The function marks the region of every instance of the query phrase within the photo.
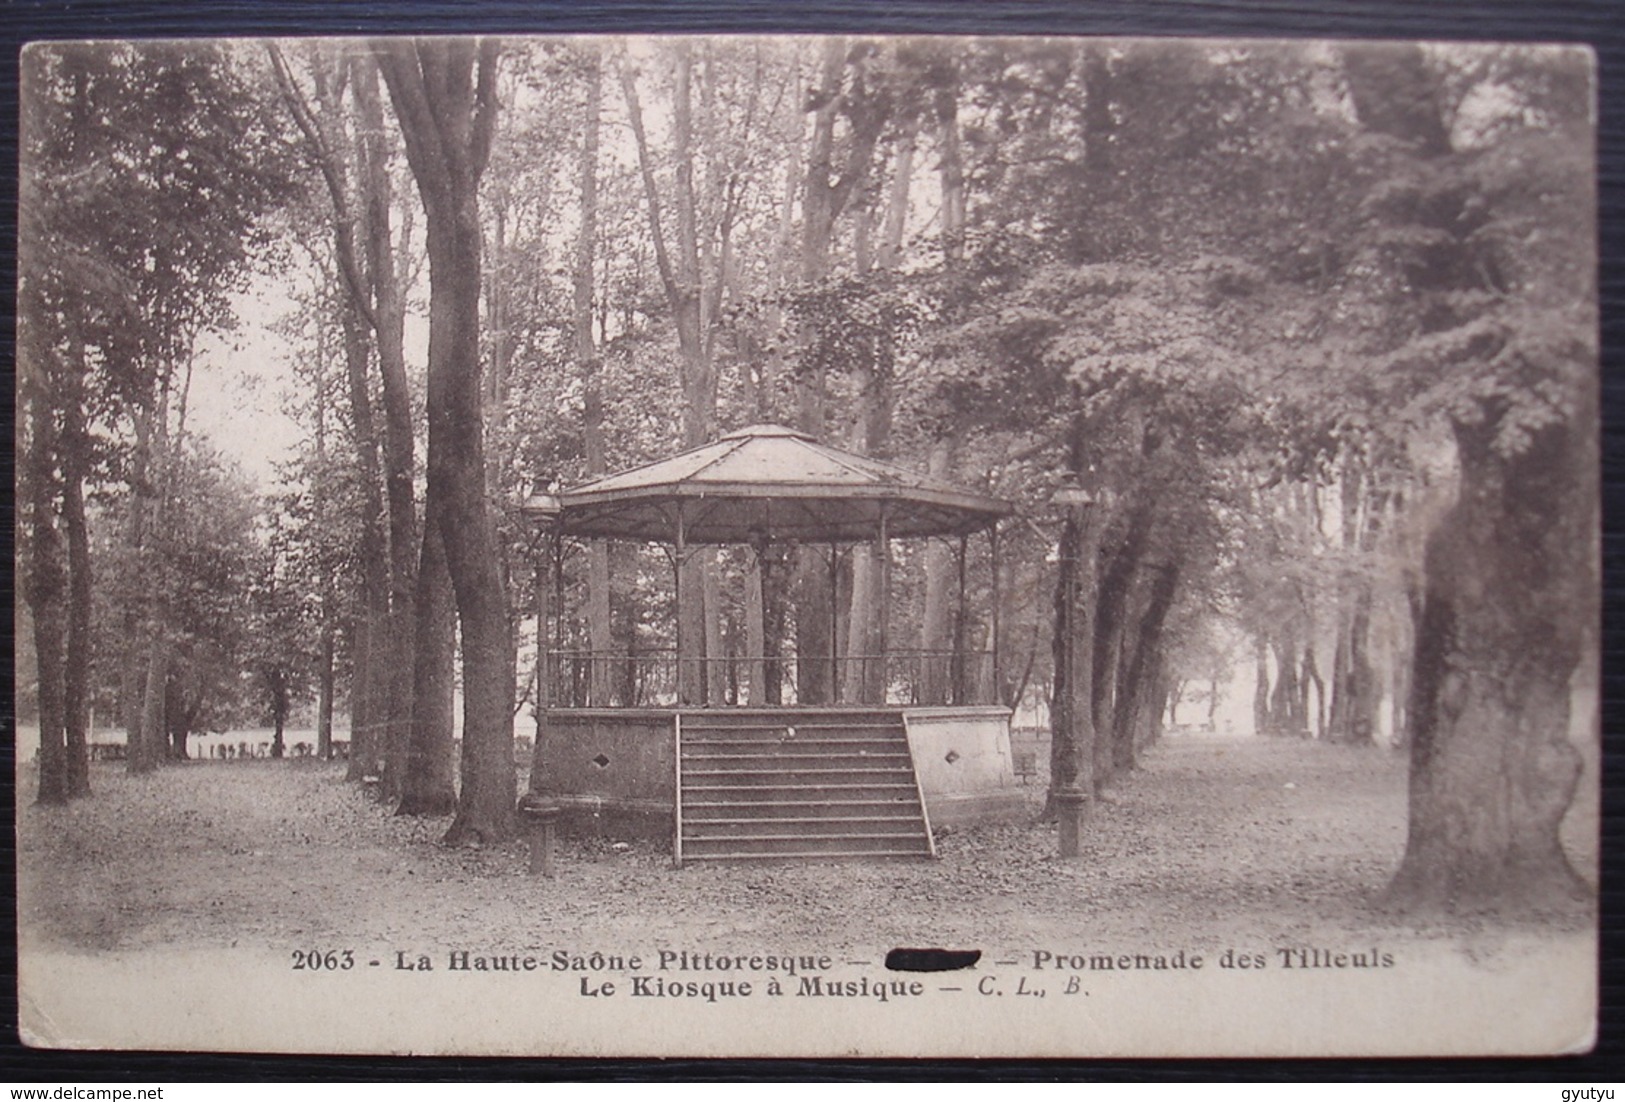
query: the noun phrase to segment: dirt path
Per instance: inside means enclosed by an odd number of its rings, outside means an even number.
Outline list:
[[[615,849],[609,841],[569,843],[561,854],[559,880],[526,877],[521,845],[453,852],[435,844],[447,822],[394,819],[342,780],[342,766],[305,761],[199,762],[140,778],[98,765],[94,798],[61,810],[23,806],[19,816],[19,906],[25,941],[72,951],[245,946],[288,949],[335,940],[381,946],[501,945],[512,950],[622,940],[673,947],[950,945],[1143,944],[1149,937],[1168,948],[1338,940],[1459,937],[1464,929],[1402,923],[1369,906],[1398,863],[1405,837],[1404,759],[1387,751],[1305,743],[1184,736],[1167,738],[1094,811],[1081,861],[1058,860],[1053,826],[1028,823],[941,833],[937,863],[670,868],[668,857],[645,846]]]

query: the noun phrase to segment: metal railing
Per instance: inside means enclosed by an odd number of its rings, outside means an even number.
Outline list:
[[[678,659],[670,648],[628,654],[572,650],[549,651],[543,667],[543,706],[570,708],[613,707],[832,705],[851,704],[920,706],[995,704],[993,654],[984,650],[959,654],[949,651],[905,650],[882,655],[852,654],[803,660],[792,656],[729,655]]]

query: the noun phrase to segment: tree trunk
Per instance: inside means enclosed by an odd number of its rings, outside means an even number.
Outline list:
[[[1379,692],[1369,655],[1370,616],[1375,581],[1361,573],[1354,574],[1341,589],[1337,611],[1337,638],[1332,675],[1332,700],[1328,720],[1330,740],[1341,743],[1366,744],[1374,740]],[[1345,456],[1342,460],[1339,481],[1341,549],[1347,555],[1358,555],[1362,569],[1372,559],[1380,512],[1379,496],[1368,477],[1363,457]]]
[[[1156,567],[1151,579],[1144,611],[1133,634],[1133,644],[1119,692],[1112,733],[1112,764],[1115,772],[1135,769],[1140,732],[1146,723],[1156,721],[1164,688],[1160,683],[1162,662],[1161,648],[1163,628],[1177,592],[1180,569],[1178,563]]]
[[[888,273],[896,271],[901,261],[903,242],[907,219],[919,125],[918,116],[911,115],[902,121],[893,163],[893,172],[884,217],[882,238],[877,257],[877,268]]]
[[[133,638],[142,671],[136,677],[141,688],[137,727],[130,732],[127,759],[128,772],[138,774],[156,770],[165,751],[163,700],[169,665],[167,629],[161,586],[157,594],[146,597],[143,622]],[[131,504],[134,512],[132,535],[140,539],[139,550],[143,562],[150,562],[156,551],[153,545],[163,538],[166,511],[168,451],[168,371],[158,371],[156,403],[149,395],[138,414],[138,422],[145,422],[145,431],[138,431],[137,483]]]
[[[801,283],[815,285],[828,275],[835,223],[850,200],[857,182],[868,177],[869,165],[886,116],[868,96],[851,97],[842,89],[848,54],[844,37],[830,37],[822,43],[818,97],[808,154],[802,208]],[[828,573],[818,555],[798,554],[794,590],[796,613],[798,694],[801,704],[828,703],[835,697],[835,670],[829,656],[836,626],[833,621]],[[797,427],[818,439],[826,438],[826,363],[805,363],[797,378]],[[843,115],[851,120],[844,166],[837,176],[834,164],[836,120]],[[861,86],[861,71],[854,77],[854,88]]]
[[[359,552],[362,576],[351,695],[351,735],[347,779],[381,774],[386,798],[399,791],[411,711],[411,617],[415,540],[411,406],[404,359],[404,301],[395,262],[390,219],[391,195],[376,67],[365,57],[349,58],[333,73],[330,58],[319,50],[311,53],[311,70],[318,109],[313,111],[304,99],[278,46],[267,47],[281,94],[321,173],[334,213],[334,249],[345,294],[342,318],[345,359],[363,511]],[[381,472],[368,376],[366,327],[375,335],[385,403],[386,470]],[[346,65],[359,116],[358,139],[352,144],[340,125]],[[363,191],[361,210],[354,209],[350,189],[352,162]],[[362,226],[365,268],[357,254],[356,226]]]
[[[317,665],[316,754],[323,761],[331,760],[333,755],[332,741],[335,681],[335,645],[334,632],[328,618],[327,600],[324,596]]]
[[[121,633],[123,645],[119,714],[126,733],[127,767],[135,772],[134,759],[139,741],[145,670],[144,624],[139,600],[126,600],[122,618]],[[147,500],[151,492],[151,413],[144,403],[135,402],[131,410],[135,438],[129,480],[129,513],[125,530],[125,551],[133,561],[138,561],[143,552],[146,539]]]
[[[81,374],[72,396],[64,403],[63,468],[63,517],[68,559],[68,599],[64,681],[65,765],[67,795],[72,799],[90,795],[89,752],[91,709],[93,611],[92,570],[89,533],[84,500],[84,485],[90,441],[85,430]],[[81,347],[78,363],[83,364],[83,351]]]
[[[462,783],[457,815],[445,838],[448,844],[503,841],[514,835],[517,788],[513,755],[513,715],[516,669],[496,526],[486,506],[479,392],[478,323],[480,233],[473,179],[467,191],[457,191],[452,210],[430,208],[431,321],[429,409],[429,478],[446,489],[433,518],[443,542],[461,627],[464,701]]]
[[[1173,711],[1176,707],[1175,689],[1165,671],[1165,660],[1160,651],[1152,658],[1153,666],[1149,679],[1149,705],[1141,711],[1140,724],[1132,741],[1136,764],[1141,752],[1159,740],[1165,728],[1174,724]]]
[[[129,771],[137,774],[155,770],[167,752],[165,704],[170,670],[170,645],[163,590],[160,586],[159,596],[148,601],[146,632],[146,668],[144,676],[140,729],[128,751]],[[149,441],[149,484],[146,489],[152,503],[147,519],[152,537],[142,551],[150,563],[163,542],[169,502],[169,469],[173,459],[168,429],[169,391],[170,376],[166,369],[159,373],[158,394]]]
[[[1349,677],[1350,707],[1348,712],[1350,741],[1359,744],[1371,744],[1378,735],[1377,711],[1380,703],[1379,687],[1369,652],[1370,640],[1372,593],[1367,586],[1358,594],[1350,623]]]
[[[948,60],[951,71],[950,79],[943,81],[936,92],[933,104],[938,124],[939,162],[939,184],[941,195],[941,243],[945,259],[950,266],[957,265],[963,257],[966,206],[960,135],[957,117],[959,83],[956,61]]]
[[[1084,91],[1084,124],[1085,128],[1084,161],[1088,192],[1102,207],[1121,186],[1112,173],[1112,140],[1116,125],[1112,109],[1113,79],[1110,66],[1109,45],[1096,40],[1084,46],[1082,60],[1082,80]],[[1095,262],[1104,259],[1113,244],[1096,235],[1084,259]],[[1112,219],[1102,217],[1097,224],[1107,227]]]
[[[1406,853],[1389,891],[1390,901],[1407,906],[1438,906],[1450,911],[1537,909],[1592,895],[1562,849],[1558,828],[1576,792],[1582,769],[1581,755],[1568,740],[1571,681],[1582,655],[1585,612],[1596,595],[1593,566],[1596,460],[1582,429],[1563,423],[1540,432],[1524,453],[1510,460],[1494,453],[1481,426],[1457,431],[1462,471],[1459,498],[1427,542],[1423,611],[1417,634],[1410,704],[1410,815]]]
[[[1409,727],[1407,705],[1409,699],[1413,657],[1404,651],[1406,655],[1403,659],[1396,654],[1392,669],[1392,687],[1390,700],[1391,716],[1392,746],[1405,748],[1409,743]]]
[[[358,782],[369,774],[364,733],[371,721],[373,695],[371,678],[367,673],[375,667],[372,652],[374,627],[364,607],[351,611],[351,673],[349,697],[349,733],[346,772],[346,780]]]
[[[682,423],[684,448],[705,444],[713,434],[718,382],[710,351],[706,287],[721,284],[702,270],[697,226],[698,214],[693,178],[693,132],[691,106],[692,44],[680,41],[674,45],[672,130],[675,173],[675,249],[667,248],[662,207],[633,70],[623,65],[622,85],[637,152],[657,266],[675,324],[682,363]],[[722,694],[718,596],[715,579],[715,554],[708,550],[693,550],[678,565],[681,576],[677,617],[681,625],[678,634],[688,652],[678,657],[679,700],[684,703],[703,703]]]
[[[703,626],[701,637],[705,659],[705,700],[711,707],[726,703],[728,663],[723,635],[723,619],[718,554],[717,548],[706,548],[697,556],[702,582],[701,586]]]
[[[159,758],[169,747],[166,700],[169,680],[169,644],[163,625],[156,622],[152,627],[152,636],[148,648],[140,729],[137,745],[129,748],[129,759],[132,764],[131,772],[149,772],[155,769]],[[139,750],[141,763],[139,769],[135,767]]]
[[[1330,736],[1333,741],[1354,744],[1370,743],[1375,735],[1378,698],[1375,672],[1370,661],[1368,646],[1371,594],[1368,586],[1363,583],[1353,598],[1352,607],[1347,610],[1347,618],[1339,627],[1338,643],[1333,673],[1332,700],[1328,721]]]
[[[1261,736],[1269,733],[1271,724],[1270,705],[1270,681],[1268,665],[1268,645],[1261,634],[1255,637],[1255,688],[1253,702],[1254,733]]]
[[[1315,696],[1314,726],[1310,733],[1312,737],[1323,739],[1327,737],[1327,704],[1325,683],[1320,673],[1316,656],[1314,639],[1311,637],[1305,647],[1301,670],[1301,680],[1306,692],[1311,685]],[[1310,714],[1307,709],[1307,694],[1306,696],[1305,714],[1307,722]]]
[[[184,689],[175,677],[166,678],[162,707],[162,715],[160,739],[164,742],[166,755],[172,760],[183,761],[189,758],[188,737],[199,709],[197,701],[190,708],[185,698]]]
[[[841,649],[846,659],[839,670],[843,700],[865,703],[878,703],[880,676],[876,658],[879,595],[877,591],[878,575],[876,549],[871,543],[852,547],[849,562],[849,583],[836,603],[845,609],[844,630],[845,645]]]
[[[921,622],[920,648],[925,654],[922,676],[922,704],[935,705],[947,703],[949,696],[949,670],[937,656],[949,649],[952,621],[953,554],[942,541],[929,541],[924,552],[925,591]],[[955,88],[944,88],[937,93],[935,107],[939,125],[939,186],[942,193],[941,240],[945,258],[951,266],[962,258],[964,202],[957,119],[957,97]],[[945,437],[933,443],[928,460],[928,472],[932,478],[947,479],[958,440]]]
[[[760,328],[752,337],[762,354],[757,357],[760,366],[755,385],[754,417],[761,422],[791,419],[778,409],[778,382],[785,370],[786,342],[779,338],[784,312],[781,298],[793,246],[797,199],[804,184],[803,161],[804,128],[802,106],[806,90],[802,81],[798,59],[788,86],[794,121],[787,154],[783,189],[778,202],[778,216],[768,263],[766,294],[767,299]]]
[[[66,579],[54,503],[56,426],[52,402],[45,386],[39,385],[28,397],[27,467],[28,504],[26,541],[27,559],[27,594],[32,613],[38,678],[38,700],[40,733],[38,803],[63,804],[69,797],[65,724],[64,665]],[[33,378],[37,385],[43,370],[36,364]]]
[[[425,524],[421,559],[416,578],[413,669],[414,702],[412,728],[402,792],[396,813],[402,815],[440,816],[456,810],[454,716],[456,610],[438,525]]]
[[[285,730],[289,706],[288,692],[285,684],[280,684],[274,689],[273,718],[274,729],[270,755],[273,759],[282,759],[285,753]]]
[[[1300,715],[1299,706],[1301,698],[1298,677],[1299,662],[1294,641],[1288,632],[1275,647],[1277,675],[1270,702],[1270,712],[1272,719],[1271,734],[1286,736],[1298,736],[1300,732]]]
[[[344,350],[352,419],[352,432],[363,511],[358,551],[361,583],[356,614],[359,620],[351,694],[351,736],[347,780],[358,780],[381,772],[392,674],[389,563],[377,445],[368,378],[368,352],[360,311],[353,301],[343,307]]]
[[[384,481],[388,520],[389,592],[388,696],[381,709],[385,748],[384,791],[386,797],[400,797],[414,782],[408,772],[420,758],[412,756],[416,622],[417,569],[421,542],[417,528],[414,480],[414,435],[411,394],[404,349],[405,298],[392,227],[393,198],[376,63],[360,53],[352,58],[352,82],[363,131],[359,151],[365,211],[367,265],[372,293],[372,313],[384,411]],[[451,735],[449,724],[442,736],[449,751]]]
[[[1119,713],[1127,710],[1130,700],[1125,690],[1133,643],[1132,625],[1137,622],[1140,606],[1145,598],[1143,581],[1137,572],[1117,578],[1109,591],[1117,596],[1108,598],[1106,585],[1102,585],[1102,596],[1096,607],[1100,610],[1095,623],[1092,671],[1099,671],[1099,676],[1093,679],[1093,717],[1096,731],[1094,775],[1097,791],[1104,789],[1116,769],[1113,737],[1120,719]],[[1110,608],[1110,619],[1104,611]]]
[[[921,681],[921,704],[942,705],[949,701],[950,678],[948,664],[940,658],[951,646],[953,622],[953,596],[954,563],[952,552],[944,542],[934,540],[927,544],[923,557],[925,580],[925,588],[921,620],[920,648],[925,655]],[[932,451],[932,476],[938,476],[935,469],[937,456],[946,453],[946,445],[940,445]]]
[[[412,723],[398,814],[439,815],[449,813],[455,803],[454,761],[455,753],[455,710],[454,695],[457,636],[457,612],[441,537],[428,522],[430,489],[425,493],[425,521],[421,535],[412,606]]]
[[[603,431],[603,401],[600,364],[593,335],[594,270],[597,235],[597,168],[601,107],[601,54],[596,43],[588,43],[583,139],[579,164],[580,221],[576,242],[573,288],[574,356],[583,381],[583,428],[587,478],[602,476],[607,469]],[[596,707],[612,704],[614,642],[610,590],[609,546],[605,540],[595,539],[588,546],[587,625],[591,667],[588,698]]]
[[[427,212],[427,238],[430,269],[430,329],[428,359],[429,483],[441,491],[428,522],[437,525],[444,546],[461,628],[464,702],[462,781],[457,813],[445,839],[448,844],[487,843],[510,839],[516,830],[513,704],[516,688],[516,663],[496,524],[486,504],[479,346],[480,257],[479,180],[488,158],[497,107],[495,89],[498,49],[495,40],[380,40],[374,47],[402,127],[410,164]]]
[[[1143,627],[1152,607],[1157,571],[1152,568],[1137,570],[1126,586],[1127,597],[1118,616],[1118,626],[1113,635],[1113,655],[1110,669],[1114,671],[1108,682],[1109,705],[1103,708],[1097,702],[1097,728],[1100,733],[1097,743],[1097,784],[1102,786],[1110,780],[1118,769],[1132,767],[1132,754],[1119,749],[1117,744],[1130,736],[1133,723],[1137,721],[1143,701],[1139,698],[1145,673],[1143,665],[1137,670]]]
[[[1100,573],[1098,605],[1093,628],[1094,640],[1091,667],[1093,722],[1097,731],[1095,781],[1103,786],[1115,768],[1110,735],[1116,728],[1116,712],[1127,704],[1121,693],[1128,658],[1124,649],[1132,644],[1131,626],[1138,621],[1135,612],[1141,586],[1139,567],[1149,541],[1154,514],[1148,504],[1134,505],[1123,540],[1108,556]]]
[[[880,655],[882,602],[890,596],[879,592],[880,549],[858,544],[851,553],[849,600],[842,605],[846,609],[845,652],[849,657],[844,667],[845,699],[880,704],[885,699],[886,655]],[[912,171],[916,123],[910,115],[898,136],[878,255],[870,248],[868,228],[873,216],[867,179],[856,181],[853,204],[855,268],[859,277],[868,275],[873,264],[886,274],[895,270],[900,258]],[[852,373],[856,396],[848,438],[850,450],[865,455],[883,455],[890,434],[893,405],[891,363],[894,353],[889,334],[877,334],[866,363],[861,362]]]
[[[766,679],[767,643],[765,626],[766,612],[760,554],[754,550],[746,559],[743,573],[746,659],[744,665],[747,681],[744,702],[752,706],[760,706],[767,703],[765,687]]]
[[[320,760],[329,761],[333,758],[333,726],[335,682],[337,600],[334,567],[325,560],[321,566],[316,684],[316,753]],[[315,374],[318,399],[315,411],[315,437],[316,471],[312,481],[312,512],[318,529],[325,532],[328,522],[329,499],[327,464],[327,411],[325,374],[327,358],[324,327],[319,327]]]
[[[1333,654],[1332,677],[1332,699],[1328,710],[1327,727],[1328,740],[1334,742],[1349,742],[1349,723],[1347,717],[1350,707],[1348,635],[1347,625],[1339,615],[1336,627],[1336,639]]]
[[[788,572],[787,557],[782,545],[764,544],[758,547],[754,559],[758,565],[762,598],[762,632],[764,644],[762,670],[763,682],[761,703],[771,706],[783,704],[783,672],[782,649],[786,630],[787,602],[784,581]]]

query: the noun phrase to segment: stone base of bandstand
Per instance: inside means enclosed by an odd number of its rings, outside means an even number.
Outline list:
[[[664,708],[550,709],[544,714],[532,765],[529,792],[555,800],[560,808],[560,830],[566,836],[644,843],[669,853],[675,822],[677,717],[705,714],[703,710]],[[928,818],[933,828],[1020,820],[1030,814],[1028,793],[1019,783],[1012,765],[1008,709],[999,706],[887,707],[903,722]],[[819,712],[815,707],[769,709],[727,709],[729,715],[759,714],[763,719],[792,725]],[[849,713],[855,709],[844,707],[825,710]]]

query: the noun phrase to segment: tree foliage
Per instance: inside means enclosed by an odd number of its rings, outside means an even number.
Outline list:
[[[327,202],[290,207],[287,224],[323,246],[286,263],[320,286],[297,338],[323,367],[311,375],[324,440],[353,439],[295,475],[252,589],[269,652],[236,652],[291,694],[324,660],[274,642],[316,622],[354,652],[353,713],[368,709],[372,637],[428,622],[421,568],[444,553],[462,626],[465,757],[457,840],[507,836],[517,641],[529,622],[532,542],[508,505],[537,482],[569,484],[769,419],[1011,499],[1034,521],[1003,532],[999,617],[975,607],[995,591],[992,547],[965,547],[967,614],[955,611],[956,549],[855,549],[826,564],[804,549],[779,562],[744,553],[691,558],[678,610],[668,562],[642,548],[567,560],[553,630],[563,648],[628,656],[628,670],[683,639],[711,676],[677,690],[691,700],[837,702],[900,692],[935,703],[977,689],[1014,704],[1042,685],[1064,727],[1053,766],[1103,792],[1154,736],[1182,682],[1249,670],[1261,732],[1406,746],[1412,756],[1411,849],[1395,897],[1528,894],[1572,789],[1565,688],[1591,642],[1576,628],[1595,597],[1593,209],[1588,65],[1569,50],[1159,41],[828,40],[377,44],[366,51],[273,51],[274,97],[255,52],[168,46],[33,51],[24,216],[25,559],[37,611],[70,604],[66,548],[86,543],[76,485],[125,477],[136,491],[105,515],[166,530],[164,478],[195,478],[168,432],[186,393],[180,366],[198,331],[222,324],[245,261],[277,254],[256,215],[286,195],[287,157],[267,105],[286,111]],[[875,686],[838,662],[904,636],[920,650],[1000,651],[1000,667]],[[1056,549],[1049,498],[1067,478],[1093,499]],[[41,703],[78,692],[43,675],[68,644],[40,617]],[[569,690],[630,703],[641,689],[591,673]],[[420,388],[405,322],[428,307],[427,365]],[[129,617],[137,643],[173,641],[180,670],[204,636],[154,634]],[[398,668],[388,726],[400,728],[404,651],[378,644]],[[171,596],[178,622],[199,617],[181,584]],[[793,644],[804,657],[781,683],[777,658]],[[1466,763],[1497,762],[1497,792]],[[1483,599],[1517,579],[1517,600]],[[144,530],[130,553],[156,553]]]

